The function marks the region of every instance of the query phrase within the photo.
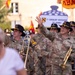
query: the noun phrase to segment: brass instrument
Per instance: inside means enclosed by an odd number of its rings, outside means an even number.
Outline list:
[[[28,55],[30,43],[30,39],[32,38],[28,37],[27,36],[28,41],[28,45],[26,55],[24,63],[24,64],[25,71],[26,69],[27,71],[26,66]]]
[[[72,48],[70,47],[65,56],[63,60],[63,64],[61,64],[62,69],[65,69],[66,68],[66,64],[68,60],[69,56],[70,57],[72,50]]]
[[[28,39],[28,45],[26,55],[24,64],[24,68],[26,68],[27,59],[29,50],[30,42],[33,46],[37,44],[32,38],[31,40],[31,37],[26,38]]]

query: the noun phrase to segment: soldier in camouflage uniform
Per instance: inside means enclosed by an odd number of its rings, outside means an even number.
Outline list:
[[[73,30],[70,34],[71,35],[75,37],[75,22],[73,21],[71,21],[70,24]]]
[[[11,29],[13,32],[13,38],[11,38],[10,42],[9,47],[13,48],[18,51],[23,60],[24,61],[25,61],[26,57],[27,50],[28,48],[28,43],[30,43],[26,41],[30,38],[27,36],[27,38],[24,32],[23,33],[24,29],[21,25],[18,24],[14,26],[16,27]],[[33,67],[34,69],[33,64],[33,58],[32,60],[33,54],[32,49],[30,50],[29,48],[29,52],[27,57],[27,61],[25,62],[27,62],[25,67],[27,68],[28,75],[33,75]],[[7,42],[6,41],[6,43],[7,43]],[[24,64],[25,64],[26,63],[24,63]]]
[[[23,33],[24,29],[21,25],[18,24],[14,26],[16,27],[11,29],[13,32],[13,38],[11,38],[11,43],[10,41],[9,47],[13,48],[18,51],[23,59],[24,60],[23,54],[24,56],[25,54],[27,45],[26,47],[26,43],[25,43],[23,38],[21,38],[25,36],[25,35],[24,31]]]
[[[61,25],[60,29],[60,33],[53,33],[49,31],[43,26],[42,21],[38,16],[36,20],[39,24],[41,32],[53,42],[53,48],[52,61],[51,72],[53,73],[50,75],[72,75],[72,70],[70,62],[69,63],[68,59],[66,65],[65,63],[66,67],[64,70],[60,65],[63,64],[63,60],[65,56],[71,45],[73,46],[73,39],[70,38],[69,33],[72,29],[71,30],[70,23],[69,22],[65,22]]]
[[[37,27],[38,33],[34,35],[33,37],[31,38],[32,49],[33,49],[33,55],[34,56],[33,59],[34,59],[34,74],[33,75],[50,75],[50,69],[51,67],[50,67],[50,63],[51,61],[47,59],[50,59],[49,57],[50,57],[50,55],[52,51],[51,45],[52,45],[51,41],[47,38],[40,31],[39,28]],[[34,39],[34,42],[33,42]],[[34,43],[35,43],[35,44]],[[47,64],[48,63],[48,64]]]
[[[71,71],[75,71],[75,22],[73,21],[71,21],[70,24],[73,30],[72,31],[70,34],[72,37],[74,41],[73,42],[73,50],[71,56],[72,64],[72,68],[73,70]]]

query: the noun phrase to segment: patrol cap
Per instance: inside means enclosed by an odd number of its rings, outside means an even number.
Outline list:
[[[69,31],[72,31],[72,29],[70,25],[70,22],[66,22],[66,21],[61,25],[60,26],[60,27],[64,27],[71,30]]]
[[[74,21],[70,21],[70,23],[71,27],[75,27],[75,22]]]
[[[47,28],[48,30],[53,29],[57,29],[59,33],[60,29],[56,23],[52,23],[50,28]]]
[[[21,36],[25,36],[23,25],[22,27],[20,24],[16,24],[15,26],[16,27],[11,29],[12,31],[17,30],[23,33],[22,34]]]

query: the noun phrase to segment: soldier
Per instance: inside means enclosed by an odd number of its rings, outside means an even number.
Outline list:
[[[60,32],[60,29],[56,23],[52,23],[50,28],[46,28],[52,32],[58,32],[56,33]]]
[[[25,58],[23,56],[26,51],[26,45],[23,38],[21,38],[25,36],[24,29],[21,25],[17,24],[16,23],[15,28],[10,29],[13,31],[13,38],[11,38],[11,43],[10,41],[9,47],[16,49],[20,54],[23,59]],[[25,52],[24,53],[24,51],[25,51]]]
[[[74,71],[75,73],[75,22],[74,21],[70,21],[70,26],[71,24],[72,30],[73,30],[70,34],[74,40],[73,46],[73,50],[71,55],[72,65],[72,69],[74,70],[72,70],[74,74],[73,75],[75,74]]]
[[[72,71],[70,62],[67,60],[65,66],[66,64],[66,68],[64,70],[62,66],[59,65],[65,63],[63,62],[64,58],[70,47],[73,43],[73,39],[70,38],[69,33],[72,29],[71,30],[70,23],[68,22],[64,22],[60,27],[60,33],[49,32],[44,26],[43,27],[42,21],[38,16],[36,20],[39,24],[41,32],[53,42],[53,48],[52,61],[52,67],[51,65],[52,69],[51,70],[52,74],[50,75],[72,75]]]
[[[33,50],[33,54],[34,58],[33,56],[34,62],[34,74],[32,75],[50,75],[50,62],[52,62],[48,60],[52,51],[51,45],[52,45],[51,41],[43,35],[40,31],[39,27],[36,28],[38,32],[31,38],[31,45],[33,46],[31,46]],[[34,39],[34,43],[33,41]]]
[[[5,34],[5,38],[4,42],[5,44],[4,45],[8,47],[11,41],[11,40],[9,36]]]
[[[73,21],[71,21],[70,24],[73,30],[70,34],[70,35],[75,36],[75,22]]]

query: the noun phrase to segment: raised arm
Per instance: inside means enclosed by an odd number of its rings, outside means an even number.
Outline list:
[[[37,21],[40,29],[43,34],[52,41],[55,39],[56,34],[53,32],[49,32],[51,31],[47,30],[46,26],[45,28],[40,17],[36,17],[36,21]]]

